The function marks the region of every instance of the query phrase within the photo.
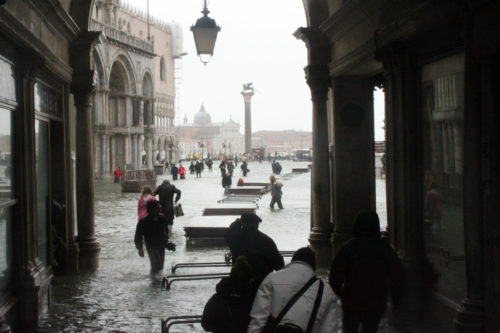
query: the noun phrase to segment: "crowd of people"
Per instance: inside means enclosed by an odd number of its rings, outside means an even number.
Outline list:
[[[205,331],[217,333],[267,333],[271,332],[284,333],[296,332],[319,333],[333,332],[338,325],[336,296],[341,300],[343,333],[375,333],[386,310],[389,295],[394,307],[399,307],[402,298],[405,278],[402,264],[394,250],[381,235],[378,215],[372,211],[361,211],[353,223],[352,239],[346,242],[336,255],[331,265],[327,283],[316,276],[316,260],[314,251],[309,247],[298,248],[287,266],[273,239],[258,229],[263,220],[254,213],[246,213],[232,223],[227,230],[224,239],[230,250],[232,265],[230,275],[217,282],[214,294],[208,299],[203,312],[201,324]],[[175,245],[168,240],[175,216],[175,207],[181,197],[181,191],[167,179],[154,191],[145,185],[138,201],[138,220],[134,240],[139,256],[144,257],[146,252],[149,258],[152,274],[157,274],[163,269],[166,249],[175,251]],[[281,199],[283,183],[273,175],[270,179],[271,187],[271,210],[276,203],[283,210]],[[232,161],[223,161],[219,164],[223,187],[229,187],[234,169]],[[189,165],[189,173],[198,175],[198,167],[204,162]],[[178,170],[182,180],[185,176],[186,170],[181,164]],[[242,171],[249,168],[244,161],[241,166]]]
[[[256,214],[242,214],[240,218],[231,224],[225,236],[232,258],[232,267],[230,276],[222,279],[216,286],[216,292],[207,302],[204,309],[201,323],[205,331],[217,333],[257,333],[279,332],[283,333],[298,332],[319,333],[334,332],[337,326],[335,295],[341,299],[343,312],[342,325],[344,333],[375,333],[386,308],[387,299],[390,294],[393,306],[397,307],[401,301],[404,284],[403,267],[395,252],[385,239],[380,238],[380,226],[378,215],[371,211],[362,211],[356,218],[353,229],[353,238],[344,245],[335,258],[330,269],[329,283],[325,283],[315,275],[316,266],[315,253],[310,247],[299,248],[293,255],[290,263],[286,265],[273,240],[258,229],[261,219]]]

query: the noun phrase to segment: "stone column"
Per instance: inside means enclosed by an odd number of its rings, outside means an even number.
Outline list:
[[[330,172],[328,142],[327,99],[328,90],[330,85],[330,78],[328,74],[328,68],[325,66],[307,66],[305,69],[307,82],[311,90],[313,106],[313,155],[311,181],[311,230],[309,238],[309,242],[317,255],[317,267],[320,269],[328,269],[331,261],[331,249],[330,236],[331,232],[330,215]]]
[[[131,162],[131,136],[129,135],[125,135],[123,136],[124,146],[124,159],[125,165],[130,164]]]
[[[252,97],[254,94],[253,88],[249,88],[243,87],[246,89],[241,92],[241,93],[244,99],[245,107],[245,153],[247,154],[251,154],[252,152],[252,144],[251,137],[252,139],[251,124],[251,101]]]
[[[136,148],[137,150],[136,140],[137,136],[136,135],[132,135],[131,138],[131,159],[132,167],[134,170],[137,169],[136,160],[137,155]]]
[[[146,137],[146,163],[148,171],[153,169],[153,156],[152,138],[150,137]]]
[[[346,241],[352,237],[352,228],[355,217],[361,210],[375,210],[374,130],[373,125],[373,88],[370,77],[358,76],[344,76],[333,79],[333,175],[333,181],[335,185],[333,194],[334,200],[334,250],[337,251]]]
[[[74,98],[76,110],[76,142],[76,168],[77,178],[76,182],[77,192],[77,210],[78,232],[78,240],[80,252],[80,256],[79,261],[81,270],[92,270],[98,267],[98,255],[100,251],[100,246],[95,237],[94,194],[94,181],[92,143],[91,104],[91,91],[74,91]]]
[[[478,333],[490,331],[484,327],[485,275],[485,267],[484,263],[485,251],[483,236],[486,216],[488,209],[484,209],[487,196],[484,192],[483,183],[491,186],[491,182],[486,181],[485,177],[491,176],[491,172],[484,172],[489,169],[483,165],[483,161],[487,161],[489,156],[487,146],[489,142],[499,142],[494,140],[490,141],[498,131],[498,127],[492,132],[487,131],[494,126],[491,117],[487,125],[483,125],[484,117],[487,112],[496,113],[491,95],[496,93],[490,86],[494,80],[494,65],[497,61],[496,57],[492,59],[479,59],[475,57],[471,50],[467,48],[465,56],[464,109],[464,154],[463,173],[464,181],[463,206],[466,280],[467,284],[466,295],[457,311],[454,323],[458,333]],[[498,200],[493,210],[497,210]],[[489,274],[488,278],[494,278],[493,274]],[[467,46],[473,45],[472,40]],[[494,219],[496,225],[498,219]],[[469,34],[468,38],[473,39]],[[495,256],[497,261],[499,256]]]

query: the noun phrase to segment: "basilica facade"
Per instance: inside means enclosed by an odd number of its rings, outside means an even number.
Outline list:
[[[122,1],[112,0],[100,0],[95,3],[90,25],[93,30],[102,32],[101,41],[93,50],[95,90],[93,97],[92,124],[95,174],[97,178],[107,178],[115,168],[128,169],[152,168],[153,164],[164,160],[169,161],[177,159],[177,149],[174,130],[175,105],[175,58],[180,54],[182,46],[182,37],[176,28],[166,23],[153,18],[148,19],[147,14]]]
[[[226,122],[212,122],[210,114],[206,111],[203,104],[195,115],[192,123],[188,123],[187,117],[184,117],[183,124],[177,127],[177,136],[179,139],[179,148],[180,158],[191,158],[194,156],[215,158],[226,155],[242,154],[245,150],[244,135],[240,133],[240,125],[231,119]]]

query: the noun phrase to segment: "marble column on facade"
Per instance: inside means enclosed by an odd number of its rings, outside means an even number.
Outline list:
[[[375,210],[374,130],[373,125],[373,88],[370,77],[360,76],[341,76],[332,79],[333,101],[332,125],[333,129],[333,181],[335,185],[333,193],[334,203],[334,209],[333,214],[335,223],[334,228],[333,242],[334,251],[338,250],[346,241],[352,237],[352,228],[355,217],[362,210]]]
[[[94,185],[94,170],[93,166],[91,108],[91,91],[75,91],[74,98],[76,110],[76,142],[76,173],[77,201],[78,240],[80,253],[79,261],[81,270],[92,270],[98,267],[98,257],[100,250],[100,246],[95,237]]]
[[[99,172],[100,157],[100,153],[99,134],[98,134],[94,132],[93,139],[93,143],[94,161],[93,159],[94,165],[94,174],[98,176],[99,177],[101,176]]]
[[[307,82],[310,88],[313,108],[312,112],[313,120],[313,136],[312,149],[313,153],[311,181],[311,229],[309,239],[311,246],[317,254],[317,267],[321,269],[328,269],[331,261],[331,250],[330,237],[331,233],[330,214],[330,173],[328,143],[327,96],[330,84],[327,66],[314,66],[310,65],[305,68]]]
[[[117,165],[116,164],[116,135],[110,135],[110,173],[112,173],[115,168],[116,170]]]
[[[153,168],[153,147],[152,138],[148,136],[147,138],[146,136],[146,165],[148,170],[152,170]]]
[[[129,133],[128,135],[124,135],[123,140],[124,138],[124,146],[125,154],[124,158],[125,166],[126,166],[129,164],[131,164],[131,137]]]
[[[137,169],[137,162],[136,164],[137,153],[136,149],[137,149],[136,141],[137,135],[136,136],[135,134],[131,136],[131,157],[132,169],[135,170]]]

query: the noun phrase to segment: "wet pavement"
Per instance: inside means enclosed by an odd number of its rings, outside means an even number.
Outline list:
[[[217,280],[176,282],[168,292],[161,285],[161,276],[151,277],[149,273],[149,260],[138,256],[133,240],[137,219],[137,203],[139,193],[122,193],[119,185],[105,182],[96,184],[96,236],[102,247],[99,268],[91,275],[74,277],[60,276],[53,279],[50,314],[42,321],[39,332],[160,332],[160,319],[177,315],[200,315],[206,302],[213,293]],[[269,209],[270,194],[263,195],[257,213],[263,220],[260,229],[272,237],[280,250],[294,250],[307,244],[310,219],[310,173],[290,174],[292,167],[306,167],[310,163],[283,161],[283,211]],[[182,227],[183,222],[201,215],[204,207],[215,203],[224,197],[217,161],[211,174],[206,168],[200,179],[188,174],[186,179],[173,182],[182,192],[181,202],[186,216],[175,219],[172,240],[177,246],[177,252],[167,252],[163,275],[171,274],[170,269],[173,264],[181,262],[194,262],[223,261],[227,249],[223,247],[197,248],[187,248]],[[248,167],[251,171],[245,181],[266,181],[271,173],[271,165],[267,162],[250,162]],[[385,182],[377,179],[377,205],[383,225],[385,223]],[[188,273],[228,272],[228,267],[213,268],[179,269],[177,274]],[[203,332],[199,324],[172,327],[171,332]],[[233,186],[242,175],[238,165],[233,178]],[[393,332],[383,323],[381,332]],[[159,183],[166,177],[159,176]]]

